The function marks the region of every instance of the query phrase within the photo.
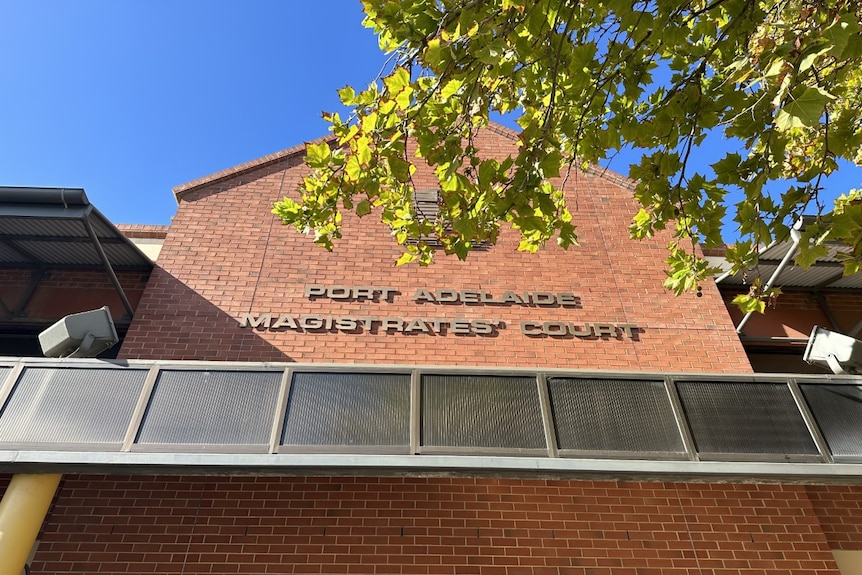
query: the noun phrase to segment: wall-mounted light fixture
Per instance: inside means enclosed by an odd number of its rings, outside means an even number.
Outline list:
[[[61,319],[50,327],[39,334],[39,340],[43,354],[47,357],[61,357],[76,358],[95,357],[100,353],[114,345],[119,341],[108,307],[104,307],[98,309],[69,315]]]
[[[862,341],[846,335],[814,326],[804,353],[803,358],[809,364],[824,366],[830,368],[834,374],[857,374],[862,373]]]

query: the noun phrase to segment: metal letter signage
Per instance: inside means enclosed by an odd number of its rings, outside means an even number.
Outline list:
[[[415,318],[359,316],[301,315],[269,313],[243,313],[238,320],[239,327],[273,331],[286,330],[315,333],[336,332],[355,333],[363,331],[371,333],[416,335],[421,334],[432,335],[493,336],[508,325],[502,319],[448,318]],[[483,290],[440,288],[436,289],[418,288],[409,299],[419,306],[434,304],[446,307],[454,305],[481,306],[498,309],[513,306],[542,308],[583,309],[580,297],[568,292],[556,293],[537,291],[505,291],[497,295]],[[642,329],[628,323],[596,322],[579,323],[560,319],[553,321],[520,321],[520,332],[526,337],[625,339],[637,340]],[[402,292],[392,287],[366,286],[361,287],[308,285],[304,289],[304,297],[310,300],[327,299],[340,302],[391,303]]]

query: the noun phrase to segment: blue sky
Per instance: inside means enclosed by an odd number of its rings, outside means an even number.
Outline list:
[[[365,86],[377,73],[383,61],[372,32],[361,27],[361,5],[355,0],[140,0],[0,0],[0,185],[84,187],[91,201],[115,223],[168,223],[176,208],[171,187],[326,134],[320,111],[338,107],[336,89],[348,83]]]
[[[338,109],[336,89],[348,84],[363,86],[376,76],[384,60],[372,32],[361,27],[361,6],[355,0],[0,0],[0,185],[83,187],[94,204],[113,222],[168,224],[176,209],[172,187],[326,134],[320,111]],[[830,178],[830,197],[862,183],[862,170],[857,169]],[[633,157],[626,155],[615,158],[612,169],[625,174]]]

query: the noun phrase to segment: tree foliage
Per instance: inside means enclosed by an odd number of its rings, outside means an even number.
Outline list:
[[[631,236],[644,239],[662,228],[671,231],[666,287],[678,293],[695,287],[713,271],[694,255],[693,246],[720,247],[728,192],[742,198],[731,207],[741,240],[726,252],[736,271],[756,266],[757,247],[787,238],[787,229],[804,211],[820,217],[805,229],[798,263],[809,264],[826,250],[826,242],[839,241],[852,247],[845,260],[845,273],[856,273],[862,265],[862,193],[851,190],[833,206],[821,202],[822,178],[838,169],[840,160],[862,164],[862,7],[857,0],[437,0],[364,0],[365,24],[377,33],[381,49],[391,55],[387,66],[365,91],[345,87],[338,92],[351,115],[325,114],[336,141],[308,145],[306,161],[313,170],[302,185],[300,202],[285,198],[273,211],[329,249],[340,233],[341,210],[353,210],[361,216],[376,208],[405,250],[400,262],[430,263],[434,249],[421,239],[436,235],[445,251],[463,258],[478,241],[494,242],[504,221],[521,232],[521,250],[534,251],[551,239],[565,248],[577,243],[576,228],[561,192],[548,178],[566,177],[629,146],[643,151],[642,160],[629,168],[640,210],[633,217]],[[475,136],[494,114],[516,115],[521,131],[518,153],[507,158],[482,158],[475,145]],[[442,193],[439,215],[430,221],[413,209],[411,177],[419,161],[433,165]],[[739,142],[739,151],[712,158],[711,168],[697,170],[690,161],[708,136],[717,134]],[[416,153],[408,153],[408,140],[417,142]]]

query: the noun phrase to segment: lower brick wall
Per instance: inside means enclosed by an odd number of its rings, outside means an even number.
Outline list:
[[[862,550],[862,486],[807,486],[806,490],[831,548],[838,550]]]
[[[860,489],[769,484],[728,484],[460,478],[79,476],[66,475],[44,529],[32,574],[222,573],[342,573],[658,575],[663,574],[838,574],[830,549],[833,529],[820,527],[833,493],[846,495],[858,510]],[[840,544],[862,550],[862,538],[858,529]]]

